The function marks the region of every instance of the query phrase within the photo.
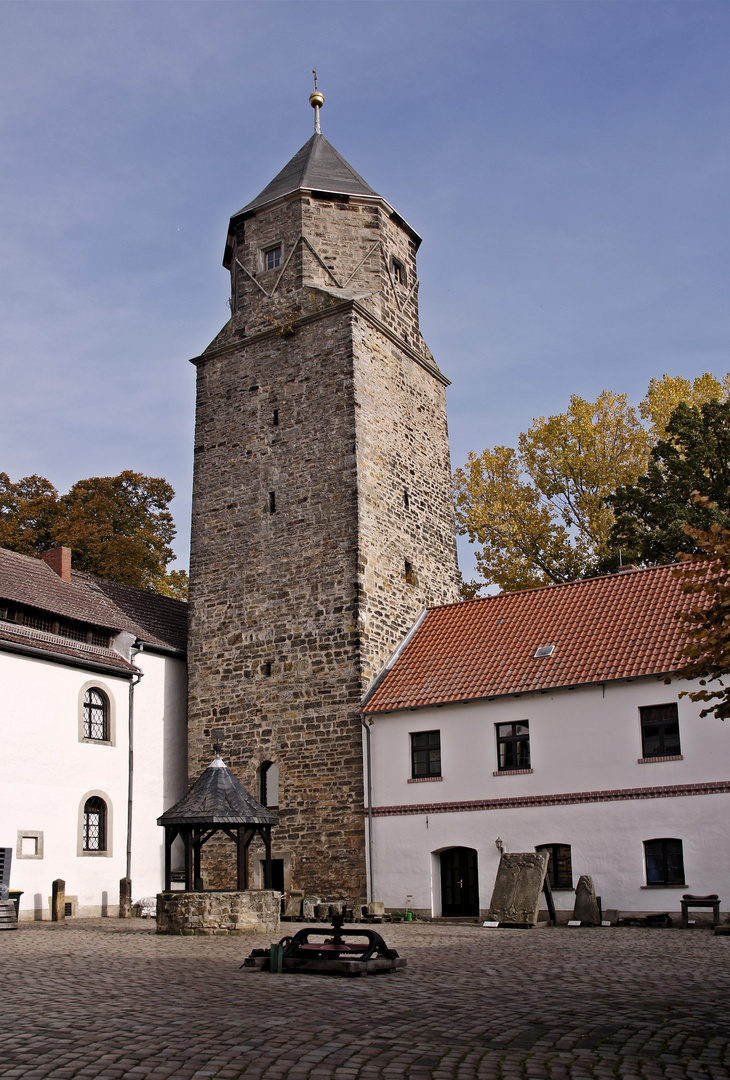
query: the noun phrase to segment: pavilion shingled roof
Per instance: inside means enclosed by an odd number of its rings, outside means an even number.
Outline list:
[[[278,825],[278,815],[262,805],[250,795],[242,784],[216,753],[215,758],[205,770],[182,799],[156,820],[159,826],[209,825]]]

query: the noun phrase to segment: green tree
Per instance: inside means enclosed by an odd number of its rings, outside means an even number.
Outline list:
[[[480,455],[470,454],[465,467],[456,471],[454,479],[457,526],[478,548],[475,559],[483,581],[464,585],[463,595],[473,594],[484,584],[495,584],[506,591],[571,580],[593,572],[610,560],[613,513],[605,500],[618,483],[632,484],[645,469],[651,443],[635,409],[628,405],[627,396],[604,391],[594,403],[573,395],[566,413],[536,420],[526,434],[520,435],[518,451],[500,446],[486,450]]]
[[[165,480],[127,470],[114,477],[94,477],[76,482],[66,495],[59,496],[51,483],[40,476],[27,477],[13,484],[5,474],[0,474],[0,545],[25,554],[38,556],[50,547],[64,545],[72,549],[74,567],[120,583],[153,590],[183,599],[187,591],[187,574],[183,571],[166,572],[167,565],[175,557],[170,545],[176,530],[169,506],[175,492]]]
[[[681,564],[674,572],[681,578],[683,591],[696,598],[690,610],[679,617],[687,624],[688,643],[682,652],[687,664],[678,674],[685,679],[699,679],[702,690],[685,692],[691,700],[709,703],[709,707],[702,710],[701,716],[714,715],[723,720],[730,716],[730,559],[730,520],[728,514],[720,512],[720,520],[714,521],[706,530],[686,524],[685,528],[695,549],[694,553],[683,555]],[[695,508],[714,514],[717,510],[708,497],[695,492],[693,498]]]
[[[665,434],[652,449],[647,471],[633,484],[619,486],[609,500],[616,518],[612,533],[612,544],[622,550],[625,560],[648,565],[672,562],[679,553],[697,551],[692,529],[708,530],[713,523],[722,524],[724,511],[728,508],[728,487],[730,483],[730,402],[711,399],[697,406],[682,402],[675,408],[666,424]],[[707,500],[698,502],[693,500],[694,491],[706,492]]]

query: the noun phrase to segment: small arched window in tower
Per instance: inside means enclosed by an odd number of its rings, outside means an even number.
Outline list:
[[[107,809],[106,804],[103,799],[97,796],[92,796],[84,803],[83,820],[83,851],[106,851],[107,847],[106,841]]]
[[[404,489],[403,495],[404,501],[404,506],[407,511],[410,506],[410,499],[408,490]]]
[[[270,491],[268,494],[268,509],[271,514],[276,513],[276,496],[274,491]]]
[[[407,559],[405,559],[404,575],[407,585],[416,585],[416,579],[414,569],[412,563]]]
[[[261,764],[259,772],[259,800],[262,805],[269,808],[278,808],[279,804],[279,770],[277,765],[269,760]]]
[[[109,703],[105,694],[97,688],[90,688],[85,693],[83,705],[83,721],[84,739],[103,741],[109,741]]]
[[[274,408],[273,413],[273,426],[278,426],[279,424],[279,410]]]
[[[392,275],[395,283],[401,285],[405,285],[406,281],[406,273],[404,265],[398,259],[392,258]]]

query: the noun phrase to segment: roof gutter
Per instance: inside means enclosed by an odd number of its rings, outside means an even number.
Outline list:
[[[143,677],[144,672],[137,668],[137,673],[131,680],[129,684],[128,725],[128,795],[127,818],[126,858],[126,877],[131,880],[132,842],[134,773],[134,690]],[[132,650],[132,659],[144,649],[143,643],[138,640],[134,643]]]
[[[364,708],[366,702],[372,695],[384,676],[386,671],[381,672],[377,681],[372,684],[361,704],[361,709],[371,716],[433,708],[439,708],[459,704],[469,704],[481,701],[489,702],[531,694],[543,694],[612,685],[648,679],[661,680],[665,683],[670,683],[672,679],[680,679],[679,671],[675,670],[664,672],[652,672],[593,680],[589,682],[579,682],[541,686],[533,686],[488,694],[481,694],[470,697],[459,695],[440,700],[431,700],[416,704],[392,704],[369,711]]]
[[[124,670],[112,665],[90,659],[72,657],[31,646],[27,646],[19,643],[0,640],[0,651],[12,652],[43,660],[47,662],[88,670],[124,679],[131,679],[135,676],[131,669]]]

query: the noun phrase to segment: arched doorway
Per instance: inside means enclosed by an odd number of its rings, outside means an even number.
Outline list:
[[[479,897],[477,855],[476,850],[463,847],[456,847],[441,851],[440,856],[442,916],[479,916]]]

